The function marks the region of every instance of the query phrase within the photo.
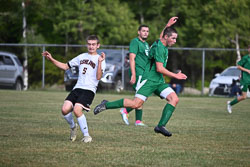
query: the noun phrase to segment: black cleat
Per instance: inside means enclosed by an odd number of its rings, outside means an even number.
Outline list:
[[[167,130],[164,126],[159,126],[161,127],[157,126],[154,128],[154,130],[156,133],[160,133],[165,136],[169,136],[168,137],[172,136],[172,133],[168,131]]]
[[[106,106],[105,105],[108,101],[107,100],[103,100],[100,104],[95,107],[94,111],[94,115],[95,115],[105,110],[106,110]]]

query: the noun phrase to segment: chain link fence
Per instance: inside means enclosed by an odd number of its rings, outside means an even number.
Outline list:
[[[214,48],[173,48],[169,48],[169,55],[167,69],[174,72],[179,69],[188,76],[188,77],[184,84],[185,88],[195,88],[202,95],[207,94],[207,88],[216,73],[221,73],[226,68],[230,66],[235,66],[237,57],[236,53],[236,49]],[[23,63],[26,56],[28,60],[26,69],[28,69],[28,88],[39,87],[44,88],[48,85],[60,84],[64,86],[64,71],[58,69],[51,63],[45,60],[45,58],[41,56],[41,53],[46,50],[50,52],[55,59],[65,63],[81,53],[87,52],[87,45],[75,45],[53,44],[2,44],[0,46],[0,51],[7,51],[16,54]],[[107,87],[118,91],[130,89],[129,82],[129,76],[128,71],[129,65],[127,55],[129,47],[127,46],[101,45],[100,51],[107,50],[115,51],[116,55],[118,52],[120,58],[114,66],[108,66],[111,73],[107,74],[107,80],[109,79],[113,82]],[[240,49],[241,53],[241,56],[247,54],[247,49]],[[166,77],[166,83],[170,82],[170,78]],[[116,74],[110,74],[117,69]],[[109,62],[109,57],[105,62]],[[114,76],[118,76],[115,80]],[[107,88],[104,85],[103,88]]]

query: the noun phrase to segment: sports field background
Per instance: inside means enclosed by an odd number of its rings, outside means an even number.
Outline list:
[[[169,138],[154,133],[153,129],[160,119],[162,109],[166,102],[156,97],[151,97],[145,104],[143,118],[148,127],[134,127],[134,112],[131,113],[129,118],[131,125],[124,125],[118,110],[108,110],[95,116],[92,110],[86,114],[90,134],[93,139],[92,143],[86,144],[81,142],[82,135],[79,129],[77,139],[73,144],[69,140],[69,128],[65,121],[61,116],[60,109],[67,92],[39,91],[24,91],[20,92],[0,89],[0,166],[89,166],[99,167],[114,166],[133,166],[137,167],[144,166],[227,166],[250,166],[250,98],[234,106],[232,114],[228,114],[226,110],[226,102],[232,98],[200,97],[180,97],[180,101],[167,127],[174,135]],[[130,95],[97,94],[92,105],[92,109],[103,99],[114,100],[124,97],[130,98]]]

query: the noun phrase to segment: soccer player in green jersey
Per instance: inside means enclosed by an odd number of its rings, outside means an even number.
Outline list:
[[[141,80],[146,65],[148,61],[149,51],[150,50],[149,45],[146,41],[148,37],[149,33],[149,27],[146,25],[140,25],[138,29],[138,37],[134,38],[130,43],[129,48],[130,72],[131,78],[130,82],[133,86],[134,90],[137,91],[137,87]],[[135,116],[136,120],[135,125],[138,126],[146,126],[142,121],[142,115],[143,111],[142,110],[142,106],[139,108],[135,109]],[[129,113],[134,109],[132,108],[121,108],[120,111],[123,120],[125,124],[129,125],[128,117],[128,113]],[[172,17],[168,22],[164,29],[171,26],[172,25],[177,21],[178,17]],[[162,36],[163,32],[162,30],[160,37]]]
[[[242,91],[242,95],[238,97],[237,96],[234,100],[230,101],[227,102],[227,109],[229,113],[232,113],[232,106],[243,100],[245,100],[247,97],[247,90],[249,90],[250,92],[250,44],[248,47],[248,51],[249,53],[243,57],[242,58],[237,64],[237,68],[241,70],[241,75],[240,82]]]
[[[186,79],[187,77],[186,75],[180,72],[176,74],[166,69],[166,67],[168,56],[168,47],[174,45],[176,42],[177,36],[177,32],[173,27],[169,27],[164,30],[162,37],[154,43],[151,47],[149,57],[150,61],[147,64],[142,78],[142,82],[139,83],[138,89],[133,100],[127,99],[121,99],[116,101],[110,102],[103,100],[100,104],[96,106],[94,110],[94,114],[97,114],[107,109],[112,109],[116,108],[125,107],[138,108],[142,106],[149,96],[153,93],[162,98],[167,100],[168,102],[164,108],[162,114],[161,118],[158,124],[154,129],[154,131],[168,137],[172,136],[171,132],[167,131],[165,127],[167,123],[171,117],[174,110],[179,100],[177,95],[169,85],[165,83],[163,76],[167,76],[172,77],[178,79]]]

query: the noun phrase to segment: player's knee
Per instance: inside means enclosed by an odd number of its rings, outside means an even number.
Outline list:
[[[142,106],[143,105],[136,103],[138,104],[134,104],[134,108],[137,109],[141,108]]]
[[[178,104],[179,100],[178,96],[174,93],[172,93],[167,99],[169,103],[175,106]]]
[[[63,115],[67,115],[70,111],[67,107],[63,106],[61,110],[61,111]]]
[[[242,98],[242,100],[245,100],[247,97],[247,95],[243,95]]]

